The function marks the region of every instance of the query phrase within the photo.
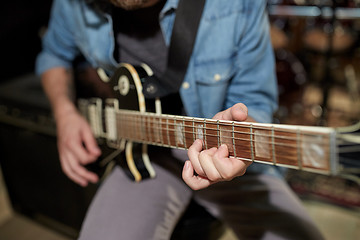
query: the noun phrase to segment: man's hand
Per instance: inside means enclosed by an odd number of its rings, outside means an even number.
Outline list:
[[[50,69],[42,74],[42,81],[43,87],[50,101],[56,122],[57,128],[57,136],[59,155],[62,168],[65,174],[72,180],[82,186],[86,186],[90,182],[94,183],[98,181],[97,175],[87,170],[87,169],[83,166],[96,160],[101,153],[100,149],[98,147],[89,125],[83,117],[78,112],[72,100],[74,95],[73,86],[72,71],[62,67],[58,67]]]
[[[203,150],[203,142],[198,138],[188,150],[189,160],[185,162],[182,175],[183,179],[188,186],[195,190],[203,189],[214,183],[222,181],[230,181],[235,177],[243,175],[251,162],[233,158],[229,158],[229,152],[227,146],[224,144],[217,148],[212,148],[207,150]],[[212,118],[218,120],[241,121],[253,121],[247,114],[247,107],[243,104],[239,103],[224,111],[218,113]]]
[[[72,111],[58,118],[57,121],[58,147],[61,165],[64,172],[70,179],[82,186],[86,186],[89,182],[96,183],[98,180],[98,176],[94,173],[87,170],[84,166],[96,160],[100,156],[101,152],[92,133],[90,126],[82,116],[76,111]]]

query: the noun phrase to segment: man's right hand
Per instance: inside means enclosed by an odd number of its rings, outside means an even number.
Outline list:
[[[56,67],[48,70],[42,74],[42,81],[43,87],[50,101],[56,122],[57,128],[57,135],[59,155],[62,168],[65,174],[72,180],[82,186],[86,186],[90,182],[94,183],[98,181],[98,176],[94,173],[87,170],[84,166],[94,161],[100,156],[101,152],[92,133],[90,126],[77,110],[72,100],[74,95],[72,71],[62,67]]]
[[[87,186],[88,182],[95,183],[98,181],[98,176],[94,173],[87,170],[84,166],[95,161],[100,156],[101,152],[93,135],[89,125],[83,117],[75,110],[74,110],[57,117],[58,148],[61,165],[64,172],[71,180],[82,186]]]

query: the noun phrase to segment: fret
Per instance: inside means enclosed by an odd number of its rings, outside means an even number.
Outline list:
[[[175,119],[173,118],[169,119],[168,118],[168,122],[169,138],[170,146],[175,147],[177,147],[175,132]]]
[[[194,143],[196,139],[195,126],[195,118],[193,118],[192,121],[192,131],[193,137],[193,141]]]
[[[176,127],[177,129],[176,124],[176,118],[174,118],[174,133],[175,147],[178,148],[177,132],[177,130]]]
[[[147,115],[147,125],[149,136],[148,142],[150,142],[148,143],[154,142],[154,138],[152,124],[152,119],[151,115]]]
[[[134,116],[133,114],[129,114],[128,118],[129,120],[128,124],[130,129],[130,135],[129,139],[134,140],[134,139],[136,135],[136,128],[134,124]]]
[[[136,124],[137,132],[137,136],[138,140],[142,141],[142,131],[141,126],[142,128],[141,123],[142,125],[141,119],[141,115],[138,115],[136,118]]]
[[[233,152],[233,156],[236,158],[237,157],[235,145],[235,141],[234,126],[234,120],[232,123],[232,138]]]
[[[136,119],[137,136],[137,139],[140,141],[142,141],[142,134],[141,123],[142,125],[141,120],[141,116],[137,116]]]
[[[155,115],[156,116],[152,117],[152,131],[154,139],[154,143],[160,143],[161,139],[160,141],[160,131],[159,133],[160,128],[158,124],[158,117]]]
[[[220,133],[219,120],[217,120],[217,132],[218,142],[218,146],[219,148],[221,144]]]
[[[183,128],[182,126],[183,136],[183,140],[184,146],[186,149],[187,144],[186,146],[186,139],[185,124],[185,120],[184,116],[182,120],[182,124]]]
[[[194,123],[193,119],[188,119],[184,118],[184,122],[185,140],[185,148],[187,149],[191,146],[194,141]]]
[[[205,149],[209,149],[208,146],[207,142],[207,138],[206,134],[207,136],[206,125],[206,119],[204,119],[203,134],[204,134],[203,137]]]
[[[122,138],[125,138],[126,136],[126,128],[124,127],[125,121],[123,113],[122,115],[121,113],[120,117],[119,121],[120,120],[118,124],[120,125],[121,133]]]
[[[144,117],[143,115],[140,115],[141,123],[141,127],[140,125],[141,132],[140,130],[141,134],[141,139],[142,141],[146,141],[147,137],[146,132],[146,127]]]
[[[136,119],[135,121],[136,116],[132,114],[130,117],[130,128],[133,130],[132,133],[131,139],[134,140],[136,140],[137,132],[137,127],[135,123],[136,123]]]
[[[250,140],[251,142],[250,135],[250,128],[247,126],[242,125],[238,123],[234,123],[234,134],[235,150],[237,154],[237,158],[246,159],[251,159],[251,147]]]
[[[171,146],[170,138],[169,131],[169,125],[168,118],[166,118],[166,128],[167,132],[166,130],[167,134],[168,145]]]
[[[193,142],[197,139],[198,139],[202,140],[203,148],[206,149],[207,149],[206,146],[206,127],[205,129],[206,124],[204,120],[205,119],[196,118],[192,118],[193,124]]]
[[[218,126],[219,138],[218,143],[219,141],[219,145],[226,144],[229,152],[230,156],[234,156],[234,140],[233,131],[233,127],[232,123],[224,122],[220,122]]]
[[[122,115],[122,119],[121,123],[123,128],[121,129],[123,129],[123,133],[125,134],[123,136],[126,140],[128,137],[128,130],[129,130],[127,126],[127,120],[126,115]]]
[[[297,139],[296,138],[297,145],[297,149],[298,163],[298,167],[301,171],[302,169],[301,154],[301,148],[300,141],[301,143],[300,136],[300,129],[297,129],[296,135]]]
[[[253,138],[253,126],[254,125],[250,124],[250,138],[251,154],[251,160],[254,161],[254,153]]]
[[[219,145],[218,128],[217,120],[215,120],[209,119],[205,121],[206,125],[205,130],[206,131],[205,138],[206,136],[207,149],[220,146]]]
[[[151,124],[150,116],[148,115],[144,116],[146,117],[147,133],[148,137],[147,135],[147,142],[152,142],[151,127],[150,122]]]
[[[185,147],[184,138],[184,127],[183,123],[182,118],[179,117],[177,120],[175,117],[174,121],[175,139],[176,143],[176,147],[179,148],[183,148]]]
[[[276,161],[275,146],[275,142],[274,131],[274,127],[272,124],[271,130],[271,134],[272,150],[273,160],[273,164],[276,165]]]
[[[124,115],[124,120],[123,122],[125,131],[125,135],[126,139],[129,139],[130,133],[129,133],[131,129],[129,127],[129,117],[128,115]]]
[[[131,123],[131,117],[130,115],[126,115],[126,123],[125,121],[127,128],[126,126],[127,130],[127,139],[131,139],[133,128],[132,130]]]
[[[272,164],[273,164],[273,154],[271,142],[271,128],[269,127],[257,128],[253,126],[253,138],[254,156],[254,160],[265,163]]]
[[[132,134],[133,128],[132,130],[131,123],[131,118],[130,120],[131,116],[129,115],[125,115],[125,124],[127,131],[127,139],[130,139]]]
[[[287,131],[288,132],[281,130],[275,130],[275,153],[277,157],[276,160],[277,165],[282,166],[291,167],[298,166],[297,160],[298,158],[297,154],[296,137],[296,132],[292,131],[291,132]]]
[[[163,147],[164,145],[163,134],[163,130],[162,126],[161,122],[162,124],[161,119],[162,119],[159,115],[158,120],[158,132],[160,139],[160,143]]]
[[[122,123],[124,127],[123,130],[124,128],[124,133],[125,133],[124,137],[127,139],[128,139],[130,134],[129,133],[130,129],[131,130],[129,127],[129,121],[128,117],[129,119],[128,115],[123,115],[123,121]]]

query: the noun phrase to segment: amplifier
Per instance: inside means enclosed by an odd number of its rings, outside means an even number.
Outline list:
[[[62,172],[58,157],[55,125],[47,98],[43,92],[39,78],[31,74],[7,82],[0,85],[0,162],[10,199],[14,210],[50,227],[72,237],[76,237],[90,202],[98,186],[93,184],[83,188],[70,181]]]

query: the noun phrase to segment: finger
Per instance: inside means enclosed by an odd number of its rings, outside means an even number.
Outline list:
[[[98,176],[94,173],[90,171],[89,171],[79,163],[79,162],[76,158],[76,157],[71,154],[69,154],[68,161],[70,167],[73,173],[80,177],[88,182],[96,183],[98,180]]]
[[[253,162],[249,161],[243,161],[239,159],[233,158],[229,158],[228,156],[229,154],[227,146],[224,144],[219,147],[218,151],[214,154],[214,164],[219,173],[225,181],[226,180],[230,180],[237,176],[241,176],[241,175],[245,174],[247,167]]]
[[[203,146],[202,141],[199,139],[197,139],[190,147],[188,150],[188,156],[194,169],[196,173],[202,176],[205,176],[205,174],[203,170],[199,161],[199,155],[202,150]]]
[[[244,121],[246,120],[248,115],[248,111],[247,107],[243,104],[241,103],[239,103],[232,106],[232,107],[225,110],[216,114],[213,118],[213,119],[220,120],[239,121]]]
[[[92,154],[89,153],[86,149],[82,143],[82,141],[80,138],[77,140],[73,140],[68,143],[67,142],[67,147],[75,157],[77,159],[81,162],[80,163],[84,165],[89,163],[95,161],[97,157]]]
[[[199,161],[203,170],[204,170],[205,175],[210,181],[214,182],[218,181],[222,179],[222,177],[219,172],[216,168],[213,161],[213,157],[216,152],[217,152],[217,148],[212,148],[208,150],[206,150],[201,152],[199,156]]]
[[[86,186],[87,186],[87,180],[79,176],[74,172],[70,166],[68,159],[64,156],[60,156],[60,158],[61,166],[63,171],[69,178],[70,179],[81,186],[85,187]]]
[[[93,155],[95,158],[101,155],[101,151],[95,139],[89,126],[87,125],[81,132],[81,136],[84,144],[89,153]]]
[[[182,177],[184,181],[191,189],[196,190],[202,189],[207,187],[211,185],[212,183],[209,179],[202,177],[198,175],[194,175],[194,169],[190,161],[189,160],[185,162],[182,174]]]

